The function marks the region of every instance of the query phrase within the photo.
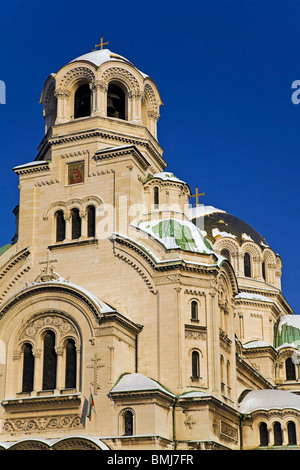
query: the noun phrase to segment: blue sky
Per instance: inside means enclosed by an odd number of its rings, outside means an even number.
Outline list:
[[[92,50],[102,34],[109,43],[109,49],[126,57],[155,81],[160,91],[163,103],[158,130],[158,137],[170,170],[189,183],[192,190],[196,187],[206,194],[202,202],[222,209],[245,220],[262,234],[275,252],[281,255],[283,263],[282,285],[284,294],[296,313],[300,313],[299,282],[300,250],[298,246],[300,229],[299,206],[300,106],[291,102],[293,80],[300,80],[300,1],[208,1],[141,1],[25,1],[0,1],[1,21],[0,79],[6,83],[6,105],[0,105],[1,210],[0,215],[0,246],[10,241],[14,234],[15,224],[12,211],[18,203],[18,180],[12,170],[14,166],[34,160],[37,154],[37,148],[44,134],[44,122],[39,101],[42,88],[47,76],[74,58]]]

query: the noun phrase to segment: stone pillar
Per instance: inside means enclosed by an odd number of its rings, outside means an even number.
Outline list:
[[[95,80],[94,82],[90,84],[90,87],[93,93],[92,108],[91,115],[94,116],[105,116],[107,115],[106,108],[106,102],[107,104],[106,97],[108,88],[102,80]]]
[[[63,353],[64,351],[62,346],[56,346],[55,349],[57,356],[57,361],[56,382],[56,390],[60,391],[61,390],[65,388],[65,374],[64,359],[65,357]]]
[[[158,113],[154,111],[148,111],[148,128],[151,134],[156,138],[157,138],[157,122],[159,118],[159,113]]]
[[[71,93],[67,90],[58,90],[54,93],[57,99],[57,113],[56,120],[55,124],[58,124],[63,123],[68,121],[67,115],[67,101]]]
[[[128,96],[131,106],[131,111],[129,117],[128,115],[128,120],[131,122],[138,124],[142,124],[142,116],[141,107],[142,99],[142,95],[139,91],[129,92]]]

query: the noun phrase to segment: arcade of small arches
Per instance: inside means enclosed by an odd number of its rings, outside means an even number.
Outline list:
[[[59,201],[52,204],[46,212],[43,218],[46,222],[49,218],[52,221],[51,236],[53,242],[59,242],[77,240],[81,239],[94,238],[96,235],[96,214],[102,209],[102,201],[97,197],[87,197],[83,199],[73,199],[69,201]]]
[[[257,279],[280,288],[281,268],[281,262],[279,257],[269,248],[262,249],[253,242],[247,242],[240,245],[238,243],[231,240],[215,241],[214,249],[224,257],[229,260],[238,276]]]
[[[276,447],[280,447],[284,445],[293,446],[297,446],[297,437],[296,426],[295,422],[291,420],[286,423],[286,428],[282,429],[282,423],[278,421],[274,421],[270,426],[264,421],[260,422],[258,427],[259,431],[259,447],[269,447],[270,445]]]
[[[81,348],[79,334],[75,325],[70,321],[58,314],[40,316],[33,320],[20,336],[17,349],[14,353],[15,361],[18,357],[18,377],[21,382],[18,386],[21,394],[30,394],[34,391],[43,392],[43,391],[66,390],[78,391],[80,370],[79,369]]]

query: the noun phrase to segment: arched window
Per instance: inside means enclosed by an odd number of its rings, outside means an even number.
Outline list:
[[[56,387],[56,379],[57,359],[57,355],[55,349],[55,335],[53,331],[46,331],[44,338],[44,347],[43,370],[43,390],[54,390]]]
[[[65,384],[65,388],[76,388],[76,371],[77,367],[76,356],[76,348],[75,343],[73,339],[69,339],[66,344],[66,363]]]
[[[295,365],[291,357],[290,357],[285,360],[286,375],[286,380],[296,380],[296,374]]]
[[[274,445],[277,446],[282,446],[282,433],[281,424],[278,422],[274,422],[273,428],[274,436]]]
[[[265,261],[263,261],[262,264],[262,276],[265,281],[266,281],[266,272],[265,265]]]
[[[79,211],[79,209],[75,208],[71,211],[72,231],[72,239],[79,239],[81,236],[81,219]]]
[[[269,442],[269,436],[268,432],[267,425],[265,422],[261,422],[259,426],[260,442],[260,446],[264,446],[262,447],[268,446]]]
[[[159,189],[158,187],[154,187],[154,208],[157,209],[158,209],[159,205]]]
[[[90,116],[91,110],[91,92],[90,88],[88,84],[83,84],[85,85],[82,85],[76,90],[74,98],[74,118],[78,118],[83,117]]]
[[[56,227],[56,241],[59,242],[63,241],[65,238],[65,223],[64,214],[62,210],[58,210],[55,215]]]
[[[222,256],[228,260],[231,261],[231,254],[229,250],[227,249],[222,249],[221,252],[221,256]]]
[[[244,256],[244,273],[245,277],[251,277],[251,258],[249,253],[245,253]]]
[[[23,374],[22,387],[22,391],[27,393],[33,391],[34,371],[34,358],[31,344],[25,344],[23,352]]]
[[[107,97],[107,116],[125,120],[126,119],[125,114],[125,94],[121,87],[115,84],[109,84],[108,88]]]
[[[296,427],[295,423],[293,421],[289,421],[287,425],[288,435],[288,445],[297,445]]]
[[[198,302],[194,300],[191,303],[191,319],[194,320],[198,320]]]
[[[90,237],[94,237],[95,235],[95,208],[93,205],[89,205],[87,209],[87,236]]]
[[[124,413],[123,417],[124,421],[124,435],[128,436],[133,435],[133,413],[129,410],[128,410]]]
[[[200,378],[200,361],[199,354],[197,351],[193,351],[192,354],[192,378]]]

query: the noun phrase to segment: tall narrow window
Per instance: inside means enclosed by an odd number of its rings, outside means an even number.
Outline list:
[[[80,211],[76,208],[75,208],[71,211],[72,231],[72,239],[79,239],[81,236],[81,218],[79,212]]]
[[[249,253],[245,253],[244,256],[244,273],[245,277],[251,277],[251,258]]]
[[[78,118],[82,117],[89,116],[91,112],[91,92],[90,88],[88,84],[83,84],[85,85],[82,85],[76,90],[74,98],[74,118]]]
[[[196,301],[192,301],[191,304],[191,319],[194,320],[198,320],[198,302]]]
[[[107,100],[107,116],[125,120],[126,119],[125,114],[125,94],[120,86],[113,84],[108,85]]]
[[[274,438],[274,445],[277,446],[282,446],[282,432],[281,425],[279,422],[275,422],[273,426]]]
[[[65,223],[64,214],[62,210],[58,210],[55,215],[56,227],[56,241],[59,242],[63,241],[65,238]]]
[[[265,261],[263,261],[262,264],[262,276],[265,281],[266,281],[266,272],[265,265]]]
[[[230,251],[227,249],[222,249],[221,253],[221,257],[222,256],[228,260],[229,261],[231,261]]]
[[[154,187],[154,207],[156,210],[159,206],[159,189],[158,187]]]
[[[268,446],[269,442],[269,437],[268,432],[267,425],[265,422],[261,422],[259,426],[260,442],[260,446],[264,446],[262,447]]]
[[[129,435],[133,435],[133,414],[131,411],[127,410],[124,414],[124,435],[129,436]]]
[[[94,237],[95,235],[95,208],[92,204],[91,206],[88,206],[87,211],[87,236],[90,237]]]
[[[295,365],[292,359],[293,358],[287,358],[285,362],[286,374],[286,380],[296,380],[296,374]]]
[[[199,354],[197,351],[193,351],[192,354],[192,378],[199,378],[200,376],[200,365]]]
[[[34,358],[31,344],[25,344],[23,352],[23,372],[22,391],[25,392],[29,392],[33,391],[34,371]]]
[[[44,347],[43,370],[43,390],[54,390],[56,387],[56,377],[57,361],[57,357],[55,349],[55,335],[53,331],[47,331],[44,337]]]
[[[288,445],[297,445],[296,427],[295,423],[293,421],[289,421],[287,425],[288,435]]]
[[[66,344],[66,365],[65,384],[65,388],[76,388],[76,371],[77,367],[76,352],[76,348],[74,340],[70,339],[69,339]]]

